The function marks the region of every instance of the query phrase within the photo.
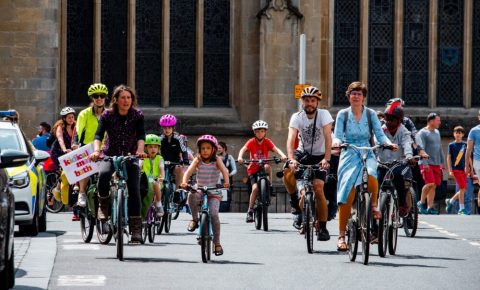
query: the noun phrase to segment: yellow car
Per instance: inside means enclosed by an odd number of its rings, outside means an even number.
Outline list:
[[[15,198],[15,224],[19,226],[21,234],[32,236],[36,236],[39,232],[46,231],[47,225],[45,199],[46,195],[45,180],[45,174],[41,163],[50,157],[46,151],[35,150],[18,125],[14,118],[10,118],[16,111],[0,111],[0,150],[9,149],[18,150],[28,154],[29,158],[28,162],[24,165],[7,168],[8,174],[12,179],[11,188]]]

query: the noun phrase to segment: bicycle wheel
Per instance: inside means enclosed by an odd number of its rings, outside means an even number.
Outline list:
[[[51,172],[46,175],[46,207],[49,212],[53,213],[57,213],[63,210],[64,206],[62,202],[58,201],[54,198],[52,190],[57,186],[58,182],[60,182],[60,174],[57,172]],[[50,200],[50,205],[49,203]]]
[[[145,244],[146,241],[148,236],[148,232],[147,225],[145,221],[142,221],[142,237],[141,244]]]
[[[155,220],[156,215],[156,211],[151,208],[147,211],[147,216],[146,218],[148,223],[146,223],[147,233],[149,243],[154,243],[155,235],[155,224],[156,218]]]
[[[395,255],[397,246],[398,228],[400,223],[399,220],[399,210],[397,200],[393,200],[393,209],[391,214],[392,218],[392,222],[388,230],[388,244],[389,254],[394,255]]]
[[[380,193],[381,198],[379,203],[381,206],[381,212],[382,216],[379,221],[378,230],[377,237],[378,235],[378,251],[380,257],[385,257],[387,251],[388,239],[388,233],[389,201],[390,191],[389,190]]]
[[[403,226],[405,233],[407,237],[415,237],[417,231],[418,225],[418,209],[416,205],[417,203],[417,199],[415,191],[411,187],[408,193],[407,191],[407,198],[410,198],[412,206],[411,207],[409,214],[405,217],[403,219]]]
[[[174,198],[175,192],[172,192],[174,193],[170,195],[169,200],[170,207],[172,214],[172,219],[175,220],[178,218],[180,211],[180,206],[174,202]]]
[[[347,228],[347,238],[348,252],[350,261],[354,262],[356,259],[357,254],[358,250],[358,223],[355,217],[351,217],[348,221]]]
[[[269,192],[266,179],[261,179],[260,182],[260,191],[262,203],[261,209],[262,211],[263,231],[268,231],[268,212],[269,196]]]
[[[80,223],[82,238],[85,243],[89,243],[91,240],[93,236],[95,220],[88,212],[88,208],[85,208],[80,211]]]
[[[307,245],[307,250],[309,254],[313,253],[314,228],[313,224],[314,220],[312,212],[313,201],[312,194],[313,193],[309,192],[305,195],[304,210],[304,226],[305,234]]]
[[[255,228],[258,230],[260,230],[262,225],[262,211],[261,206],[259,206],[258,202],[256,202],[253,213],[254,215]]]
[[[363,264],[367,266],[369,258],[370,242],[371,234],[370,234],[372,219],[371,209],[370,192],[362,192],[361,208],[360,213],[360,223],[362,243],[362,256]]]
[[[117,258],[121,261],[123,261],[123,236],[124,230],[123,226],[124,214],[124,201],[123,190],[118,190],[117,193],[117,202],[116,213],[117,213],[115,226],[116,224],[116,242]]]
[[[205,212],[201,214],[200,232],[201,254],[203,263],[207,263],[210,258],[210,253],[211,249],[209,235],[209,218],[208,214]]]
[[[113,234],[112,228],[111,228],[109,223],[107,222],[103,222],[99,220],[96,220],[96,226],[97,238],[100,243],[106,245],[104,244],[109,244],[112,238]]]

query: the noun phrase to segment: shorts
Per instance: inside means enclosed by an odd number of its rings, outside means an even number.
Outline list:
[[[480,160],[473,160],[473,167],[475,171],[475,175],[479,176],[480,174]]]
[[[311,155],[307,153],[301,152],[297,150],[297,151],[294,152],[295,159],[300,163],[304,165],[314,165],[318,164],[324,159],[324,155]],[[297,189],[299,192],[303,189],[305,185],[305,181],[300,178],[302,178],[303,170],[299,170],[295,172],[295,176]],[[325,182],[327,173],[325,170],[314,170],[314,179],[319,179]]]
[[[424,179],[425,184],[429,184],[434,183],[438,186],[440,186],[442,181],[442,173],[441,169],[439,165],[428,165],[429,169],[428,172],[425,172],[424,167],[423,165],[419,165],[423,179]]]
[[[453,174],[456,182],[459,188],[462,189],[466,189],[467,187],[467,176],[464,170],[453,170]]]

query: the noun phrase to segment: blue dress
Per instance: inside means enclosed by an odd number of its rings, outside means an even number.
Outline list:
[[[357,123],[350,107],[338,112],[336,119],[334,135],[334,140],[340,143],[346,143],[358,146],[370,146],[370,136],[367,113],[368,108],[364,107],[361,120]],[[352,147],[341,151],[338,172],[337,195],[337,201],[339,205],[346,203],[349,193],[353,186],[361,184],[361,173],[362,165],[361,156]],[[374,134],[379,144],[386,144],[388,140],[383,131],[379,120],[374,111],[370,111],[371,123]],[[368,174],[377,178],[377,162],[374,154],[370,152],[367,159]],[[344,112],[348,109],[348,118],[346,128],[346,132],[344,132]]]

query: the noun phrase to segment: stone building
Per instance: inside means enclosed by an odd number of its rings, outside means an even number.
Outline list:
[[[344,95],[347,84],[355,80],[365,81],[369,86],[368,105],[380,109],[389,97],[402,97],[406,102],[408,113],[419,120],[418,126],[423,125],[425,115],[430,111],[435,111],[443,116],[446,135],[455,124],[464,124],[469,129],[476,121],[476,109],[480,104],[480,78],[480,1],[468,0],[162,0],[3,0],[0,4],[0,109],[15,108],[21,113],[21,125],[30,136],[34,135],[36,125],[42,121],[54,122],[61,107],[70,105],[80,109],[87,105],[87,88],[91,82],[105,82],[112,91],[114,85],[125,83],[135,88],[139,95],[141,109],[146,111],[148,131],[158,131],[157,120],[163,113],[172,113],[180,117],[179,131],[192,136],[208,132],[217,135],[229,143],[233,152],[237,151],[250,133],[250,124],[259,118],[268,121],[271,127],[269,134],[280,148],[284,148],[289,117],[298,108],[292,92],[298,78],[298,51],[299,35],[305,32],[307,39],[307,82],[319,86],[324,96],[323,104],[334,114],[348,103]]]

